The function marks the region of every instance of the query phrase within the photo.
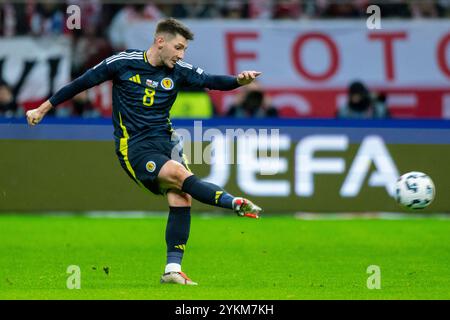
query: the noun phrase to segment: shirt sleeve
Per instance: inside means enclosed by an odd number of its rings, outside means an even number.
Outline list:
[[[115,69],[113,66],[114,64],[111,65],[107,63],[108,59],[106,59],[94,67],[85,72],[85,73],[57,91],[49,100],[54,107],[63,102],[73,97],[79,93],[87,89],[97,85],[108,80],[112,79]]]
[[[180,67],[183,80],[183,85],[187,87],[202,88],[206,88],[214,90],[220,90],[224,91],[236,89],[240,86],[237,81],[236,77],[225,75],[212,75],[205,72],[201,68],[193,66],[184,62],[179,62],[177,63]]]

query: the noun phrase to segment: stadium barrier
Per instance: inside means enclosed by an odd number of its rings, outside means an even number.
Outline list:
[[[190,120],[174,120],[173,123],[185,145],[185,152],[192,170],[199,176],[223,186],[226,190],[235,195],[246,195],[264,208],[266,212],[400,212],[404,211],[395,201],[394,183],[400,174],[411,171],[421,171],[430,175],[436,186],[436,199],[424,212],[450,212],[450,181],[448,172],[450,160],[450,120],[389,120],[357,121],[335,120],[268,120],[211,119],[202,121]],[[0,212],[121,210],[166,211],[167,205],[164,199],[139,188],[125,174],[119,164],[114,151],[113,130],[110,119],[85,120],[81,119],[55,119],[47,118],[40,126],[29,128],[23,120],[0,120]],[[193,209],[197,211],[219,211],[194,201]]]

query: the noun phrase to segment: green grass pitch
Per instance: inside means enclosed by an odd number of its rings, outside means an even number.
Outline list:
[[[215,300],[246,299],[256,300],[277,299],[450,299],[450,220],[424,219],[391,220],[365,219],[343,220],[299,220],[289,216],[270,216],[257,220],[226,216],[208,218],[193,214],[191,232],[182,268],[200,286],[192,287],[159,284],[159,278],[165,264],[165,249],[164,234],[166,218],[162,216],[133,219],[90,218],[86,216],[4,215],[0,217],[0,299],[184,299],[211,299]],[[67,289],[66,282],[70,274],[66,273],[68,265],[78,265],[81,271],[81,289]],[[367,267],[374,264],[380,267],[381,289],[367,289]]]

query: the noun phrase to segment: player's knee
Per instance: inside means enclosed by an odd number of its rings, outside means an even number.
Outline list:
[[[192,203],[192,198],[189,194],[183,193],[182,198],[183,198],[182,200],[184,204],[183,206],[191,207]]]
[[[181,190],[184,180],[191,175],[192,175],[185,167],[180,164],[174,168],[171,175],[174,182],[179,190]]]
[[[158,178],[160,179],[160,183],[166,188],[168,189],[172,188],[176,189],[181,190],[184,181],[188,176],[192,175],[184,166],[177,162],[171,160],[164,165],[159,174]]]
[[[185,196],[181,196],[177,198],[175,202],[175,206],[184,207],[191,207],[192,203],[191,199],[189,195]]]
[[[190,207],[192,203],[192,199],[190,195],[189,194],[173,190],[169,190],[167,194],[169,203],[170,206],[181,207]]]

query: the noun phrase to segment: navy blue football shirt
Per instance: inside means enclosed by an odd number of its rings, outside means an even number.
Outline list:
[[[201,69],[183,61],[178,61],[173,69],[163,66],[154,67],[148,61],[144,50],[127,50],[106,59],[60,90],[49,99],[52,105],[56,106],[80,92],[108,80],[113,80],[113,90],[112,95],[114,134],[117,143],[121,139],[126,138],[129,146],[146,138],[163,137],[171,137],[172,127],[169,119],[171,107],[175,101],[178,91],[184,87],[193,87],[223,90],[231,90],[239,87],[236,77],[214,75],[208,74]]]

